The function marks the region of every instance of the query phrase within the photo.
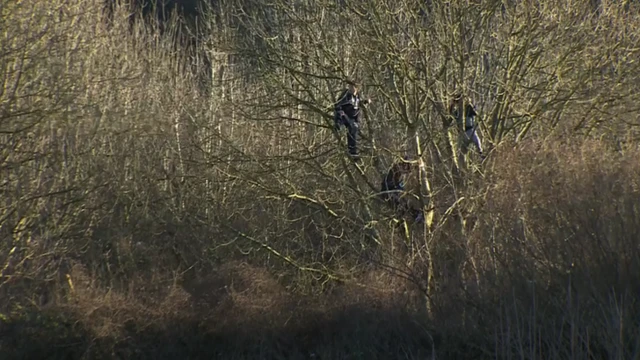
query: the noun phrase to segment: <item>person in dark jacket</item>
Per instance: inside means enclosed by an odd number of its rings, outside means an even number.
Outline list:
[[[359,86],[355,83],[350,83],[347,89],[344,90],[340,95],[334,106],[334,117],[335,127],[338,132],[343,124],[348,129],[347,140],[349,154],[355,158],[358,158],[357,138],[361,113],[360,108],[360,103],[367,104],[371,104],[371,99],[361,100],[359,92]]]
[[[460,132],[459,145],[462,154],[466,154],[469,146],[472,142],[476,147],[478,152],[483,159],[485,158],[483,151],[482,144],[478,136],[476,118],[478,115],[473,104],[463,96],[461,92],[455,92],[449,107],[449,113],[454,117],[457,126]],[[460,109],[463,109],[462,114],[460,114]]]

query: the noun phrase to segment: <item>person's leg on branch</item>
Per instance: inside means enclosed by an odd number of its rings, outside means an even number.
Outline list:
[[[403,218],[408,216],[412,220],[410,221],[420,222],[424,221],[423,213],[421,209],[411,204],[405,197],[401,199],[400,207],[401,211],[400,210],[399,214]]]
[[[413,209],[406,195],[404,188],[401,189],[398,189],[399,193],[395,194],[394,201],[394,209],[396,213],[399,218],[404,218],[408,215],[413,218]]]
[[[485,155],[484,156],[482,145],[480,139],[477,134],[477,132],[475,128],[466,131],[466,135],[469,140],[469,142],[474,144],[475,145],[478,152],[483,159],[484,159]]]
[[[466,132],[461,132],[459,133],[458,142],[458,165],[460,169],[465,169],[466,167],[466,154],[467,154],[470,141],[468,137]]]
[[[348,150],[350,155],[354,156],[358,156],[357,143],[357,138],[359,126],[357,121],[350,120],[346,122],[347,129],[348,131],[347,136]]]

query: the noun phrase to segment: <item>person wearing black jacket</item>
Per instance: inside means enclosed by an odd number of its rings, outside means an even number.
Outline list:
[[[459,146],[462,154],[466,154],[470,145],[473,144],[476,146],[478,152],[483,160],[485,157],[481,141],[477,132],[477,127],[476,118],[478,115],[473,104],[460,92],[455,92],[449,107],[449,112],[455,119],[457,127],[460,132]],[[462,114],[458,111],[463,108]]]
[[[334,106],[334,120],[336,129],[338,132],[343,124],[346,127],[348,131],[347,137],[348,149],[350,155],[355,158],[358,158],[357,139],[361,112],[360,109],[360,103],[367,104],[371,104],[371,99],[361,100],[359,92],[358,93],[359,87],[357,83],[350,83],[347,89],[344,90],[340,95]]]

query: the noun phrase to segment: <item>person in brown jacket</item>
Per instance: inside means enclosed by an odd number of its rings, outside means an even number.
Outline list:
[[[424,218],[421,211],[413,208],[410,205],[404,196],[406,193],[405,185],[407,177],[410,175],[414,167],[406,155],[401,161],[395,163],[384,177],[381,184],[381,196],[383,200],[389,204],[400,217],[403,217],[408,214],[416,221],[420,221]]]

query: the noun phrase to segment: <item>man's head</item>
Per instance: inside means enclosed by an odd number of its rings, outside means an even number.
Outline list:
[[[360,86],[359,82],[355,81],[348,81],[348,87],[349,91],[353,93],[355,95],[357,95],[359,90]]]
[[[453,104],[457,103],[464,98],[463,97],[462,91],[458,90],[457,90],[455,91],[454,91],[451,97],[451,103]]]
[[[414,165],[415,161],[412,160],[410,156],[406,155],[405,155],[399,164],[400,171],[403,173],[410,173]]]

